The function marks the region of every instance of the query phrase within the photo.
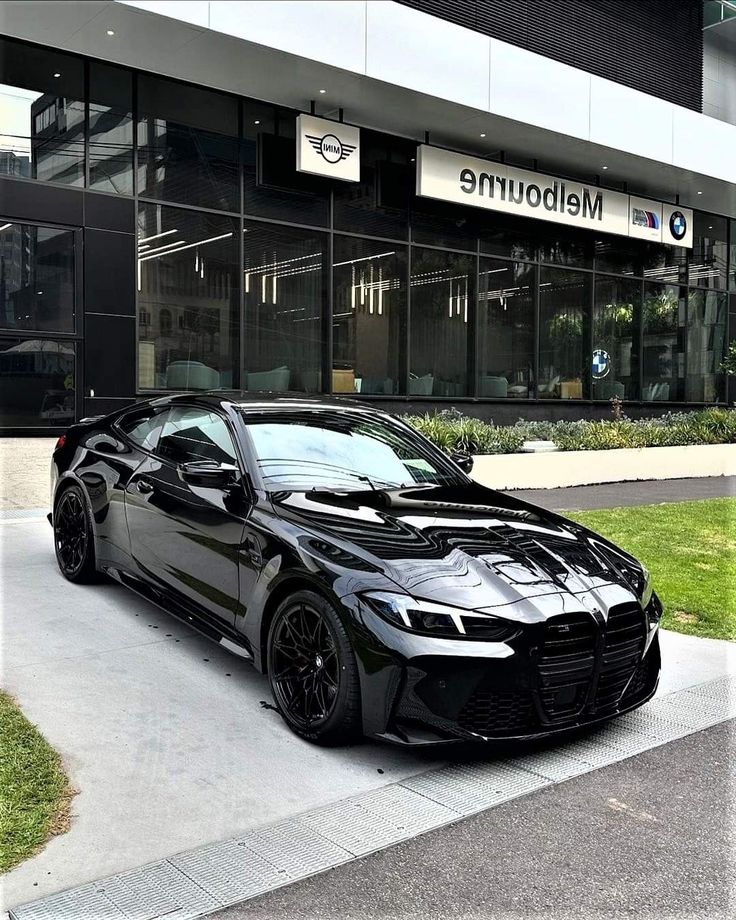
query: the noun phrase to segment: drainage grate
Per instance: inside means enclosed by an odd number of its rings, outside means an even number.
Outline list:
[[[8,509],[0,509],[0,523],[17,521],[30,520],[45,519],[49,511],[49,508],[41,508],[21,509],[12,508]]]
[[[736,716],[736,678],[729,676],[665,695],[581,739],[502,762],[454,765],[413,777],[264,828],[253,830],[235,839],[203,847],[166,860],[14,908],[10,913],[12,920],[190,920],[404,840],[549,785],[613,763]]]

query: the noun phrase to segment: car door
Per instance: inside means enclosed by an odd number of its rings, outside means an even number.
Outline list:
[[[237,455],[231,433],[223,417],[206,407],[176,406],[169,409],[155,449],[134,473],[127,486],[125,500],[132,556],[142,572],[149,580],[172,589],[177,600],[187,602],[230,626],[234,623],[238,603],[239,583],[238,560],[249,503],[245,497]],[[207,484],[184,482],[180,475],[181,464],[202,461],[228,464],[236,468],[234,485],[226,487],[213,487]]]

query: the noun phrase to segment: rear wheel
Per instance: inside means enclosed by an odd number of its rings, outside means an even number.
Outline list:
[[[95,561],[94,537],[88,508],[81,486],[71,485],[62,492],[57,501],[53,516],[54,543],[58,566],[65,578],[76,583],[91,583],[98,579]]]
[[[268,643],[268,670],[271,689],[278,708],[290,728],[303,738],[321,744],[349,743],[359,737],[361,725],[359,682],[357,664],[347,632],[332,605],[321,596],[311,591],[301,591],[284,600],[277,610],[270,627]]]

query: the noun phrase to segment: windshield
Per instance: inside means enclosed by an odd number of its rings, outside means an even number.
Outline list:
[[[453,467],[436,448],[403,426],[358,413],[300,409],[296,410],[269,410],[257,413],[243,412],[246,429],[251,439],[260,474],[267,490],[303,491],[316,490],[353,491],[405,487],[430,484],[449,485],[467,482],[464,475]]]

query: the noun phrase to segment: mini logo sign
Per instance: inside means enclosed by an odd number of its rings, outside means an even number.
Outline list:
[[[602,379],[610,372],[610,357],[606,350],[600,349],[595,349],[593,353],[592,368],[592,375],[594,379]]]
[[[300,115],[297,119],[297,171],[345,181],[360,181],[360,129],[341,123],[308,115]]]
[[[328,163],[335,164],[348,157],[356,150],[356,145],[345,144],[335,135],[330,133],[320,137],[313,135],[306,135],[316,152],[320,154]]]

